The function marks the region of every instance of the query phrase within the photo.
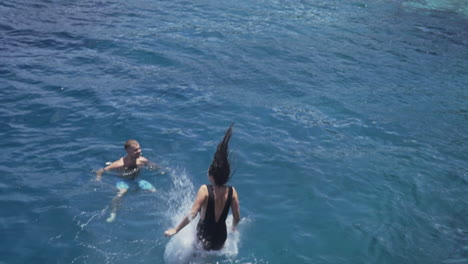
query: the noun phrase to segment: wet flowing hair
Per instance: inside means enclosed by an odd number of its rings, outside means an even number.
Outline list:
[[[218,145],[211,164],[208,171],[208,174],[213,177],[215,184],[219,186],[223,185],[228,182],[231,177],[231,168],[230,164],[229,159],[230,154],[228,148],[229,142],[232,135],[232,129],[234,124],[231,124],[227,130],[222,140]]]

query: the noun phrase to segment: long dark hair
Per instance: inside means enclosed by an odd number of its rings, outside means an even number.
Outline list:
[[[230,153],[228,147],[230,139],[232,135],[232,130],[234,123],[232,123],[225,133],[225,134],[222,140],[218,145],[211,164],[208,171],[208,174],[213,177],[215,184],[219,186],[223,185],[228,182],[231,177],[231,168],[229,159],[230,157]]]

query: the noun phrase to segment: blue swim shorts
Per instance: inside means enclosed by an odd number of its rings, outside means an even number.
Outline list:
[[[116,187],[119,189],[128,189],[131,187],[129,186],[134,186],[136,182],[138,184],[139,188],[146,190],[154,189],[155,188],[152,184],[145,180],[120,180],[116,183]]]

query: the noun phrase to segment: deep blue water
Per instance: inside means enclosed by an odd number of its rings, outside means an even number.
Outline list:
[[[0,231],[0,263],[246,263],[468,263],[468,4],[464,1],[415,1],[389,0],[367,1],[243,1],[127,1],[14,0],[0,2]],[[231,122],[235,122],[232,149],[236,172],[231,183],[239,192],[242,219],[238,234],[230,234],[226,248],[218,254],[193,254],[188,245],[193,236],[193,224],[172,239],[163,237],[164,230],[177,223],[188,210],[199,186],[207,182],[206,173],[217,143]],[[123,142],[131,137],[142,144],[144,156],[162,165],[165,172],[146,170],[139,176],[157,186],[157,193],[132,192],[124,197],[115,222],[107,223],[110,202],[116,191],[114,174],[106,174],[101,182],[94,181],[94,171],[124,155]]]

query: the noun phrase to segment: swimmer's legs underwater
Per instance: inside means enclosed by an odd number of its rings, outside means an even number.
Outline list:
[[[139,188],[144,189],[142,190],[147,190],[151,192],[156,192],[156,189],[152,184],[145,180],[137,180]]]
[[[107,218],[107,222],[112,222],[115,220],[116,216],[117,209],[120,205],[121,198],[123,197],[128,190],[129,189],[119,188],[119,190],[116,196],[112,199],[111,204],[111,213],[109,218]]]
[[[125,195],[130,187],[125,181],[121,181],[117,182],[116,186],[119,190],[116,196],[112,199],[111,206],[111,213],[109,218],[107,218],[107,222],[112,222],[115,220],[118,207],[120,207],[121,202],[121,198]],[[148,181],[142,180],[138,180],[137,182],[139,187],[142,189],[147,190],[151,192],[156,192],[156,188],[150,183]]]

